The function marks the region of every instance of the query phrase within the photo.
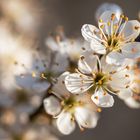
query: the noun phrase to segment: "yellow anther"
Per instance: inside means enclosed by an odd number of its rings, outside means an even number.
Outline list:
[[[137,30],[140,28],[139,26],[135,26],[134,29]]]
[[[97,112],[100,112],[98,113],[102,112],[102,109],[101,108],[97,108]]]
[[[117,29],[118,27],[118,25],[114,25],[114,29]]]
[[[129,77],[130,76],[126,74],[125,77]]]
[[[120,18],[124,18],[124,15],[122,14],[121,13]]]
[[[126,21],[128,21],[128,17],[125,16],[124,19]]]
[[[126,69],[129,70],[131,68],[128,66],[126,66]]]
[[[48,78],[46,78],[44,73],[41,73],[41,78],[46,79]]]
[[[103,94],[104,96],[108,94],[106,93],[105,91]]]
[[[83,56],[82,56],[80,57],[82,61],[85,57]]]
[[[115,19],[115,15],[114,12],[111,16],[111,20],[114,20]]]
[[[129,88],[129,85],[126,85],[126,88]]]
[[[98,96],[93,97],[97,100],[98,100]]]
[[[112,81],[112,77],[110,75],[109,80]]]
[[[32,77],[36,77],[36,73],[34,72],[32,72]]]
[[[104,21],[101,19],[99,19],[99,22],[102,23]]]
[[[109,26],[112,24],[109,22],[106,24]]]
[[[103,80],[99,80],[98,84],[99,82],[99,85],[102,85],[103,82],[101,81]]]
[[[103,29],[104,27],[104,25],[99,26]]]

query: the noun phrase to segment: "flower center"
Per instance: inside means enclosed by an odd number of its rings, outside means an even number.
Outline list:
[[[74,113],[74,109],[76,106],[80,106],[84,104],[83,103],[82,101],[78,101],[73,97],[75,96],[71,96],[68,98],[63,100],[61,103],[63,106],[65,111],[70,111],[68,112]]]
[[[113,37],[109,37],[107,41],[107,49],[110,51],[119,51],[120,49],[120,45],[121,39],[120,39],[115,36]]]
[[[94,82],[96,86],[103,86],[108,80],[108,76],[103,73],[99,72],[95,74]]]

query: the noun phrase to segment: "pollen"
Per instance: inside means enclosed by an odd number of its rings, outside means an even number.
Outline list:
[[[115,15],[114,12],[111,16],[111,20],[114,20],[115,19]]]
[[[83,56],[82,56],[80,57],[82,61],[85,57]]]
[[[102,112],[102,109],[101,108],[97,108],[97,112],[100,112],[98,113]]]
[[[139,26],[135,26],[134,29],[137,30],[140,28]]]
[[[32,72],[32,77],[36,77],[36,73],[34,72]]]
[[[98,96],[93,97],[97,100],[98,100]]]
[[[104,21],[101,19],[99,19],[99,22],[102,23]]]
[[[128,21],[128,17],[125,16],[124,19],[126,21]]]

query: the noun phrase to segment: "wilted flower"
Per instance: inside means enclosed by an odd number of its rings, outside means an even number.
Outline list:
[[[119,65],[122,64],[125,59],[125,58],[134,59],[140,57],[140,43],[138,42],[134,42],[135,38],[140,34],[140,25],[139,21],[135,20],[132,20],[128,21],[128,18],[125,16],[124,15],[116,16],[116,14],[111,12],[112,11],[106,11],[100,16],[98,24],[99,28],[99,29],[96,27],[92,25],[88,24],[83,25],[83,26],[81,30],[83,36],[90,44],[92,49],[95,53],[102,54],[106,55],[106,62],[110,64],[115,64]]]
[[[114,100],[112,96],[107,93],[112,93],[120,96],[118,97],[125,98],[125,99],[131,96],[132,94],[130,87],[132,81],[131,74],[131,70],[129,70],[129,65],[125,65],[120,67],[114,65],[110,65],[105,62],[105,58],[103,56],[99,61],[99,57],[91,52],[86,51],[81,57],[78,63],[78,69],[76,73],[69,74],[65,79],[65,83],[66,87],[71,93],[76,94],[80,94],[88,91],[92,94],[91,98],[96,105],[102,107],[109,107],[113,106],[114,102]]]
[[[70,73],[66,72],[65,73],[61,75],[58,79],[58,81],[54,86],[51,92],[57,97],[52,96],[52,95],[44,100],[44,104],[46,112],[49,114],[54,116],[57,120],[56,119],[57,126],[60,132],[66,135],[70,134],[75,128],[75,121],[76,121],[81,129],[82,131],[84,127],[85,128],[93,128],[95,127],[97,123],[98,117],[97,113],[95,112],[97,108],[96,107],[93,103],[88,100],[89,97],[85,95],[86,96],[76,96],[69,93],[65,87],[64,82],[65,77]]]

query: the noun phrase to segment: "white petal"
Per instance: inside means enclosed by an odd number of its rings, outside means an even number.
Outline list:
[[[65,71],[66,71],[67,67],[68,69],[69,64],[68,60],[68,56],[65,54],[62,55],[61,53],[56,53],[54,57],[54,62],[50,71],[52,71],[54,73],[59,74]]]
[[[78,68],[82,73],[87,74],[92,74],[92,72],[97,72],[97,65],[98,61],[97,57],[99,57],[97,55],[93,55],[93,53],[88,51],[86,51],[86,52],[82,54],[81,58],[79,60],[78,64]]]
[[[59,96],[64,96],[69,95],[69,91],[66,89],[65,84],[65,78],[68,74],[69,76],[69,72],[64,72],[64,73],[60,75],[57,79],[57,83],[53,85],[55,86],[52,87],[52,91],[56,92],[54,93],[61,95]]]
[[[122,56],[123,54],[125,58],[136,59],[134,58],[139,58],[140,56],[140,42],[129,42],[131,43],[127,43],[123,46],[122,47]]]
[[[50,86],[50,83],[49,83],[45,81],[41,82],[36,82],[32,87],[33,90],[39,93],[46,91]]]
[[[97,53],[100,54],[106,54],[106,50],[104,45],[102,45],[99,41],[93,40],[92,40],[90,45],[92,50]]]
[[[124,100],[126,100],[128,98],[132,97],[132,93],[131,89],[127,88],[126,89],[122,89],[118,94],[118,97]]]
[[[93,79],[91,77],[79,74],[80,73],[75,73],[71,74],[70,73],[67,77],[66,75],[65,82],[65,83],[67,90],[74,94],[79,94],[84,92],[88,90],[93,83]]]
[[[57,122],[57,126],[59,130],[62,134],[68,135],[74,131],[75,127],[75,123],[76,122],[72,121],[71,117],[72,117],[70,113],[66,112],[62,112],[58,117]]]
[[[98,117],[97,113],[93,112],[93,110],[90,110],[84,107],[77,107],[75,110],[75,116],[76,120],[78,123],[80,127],[88,128],[92,128],[96,127],[98,119]]]
[[[105,91],[101,88],[99,89],[93,94],[91,98],[92,100],[97,106],[102,107],[112,107],[114,103],[114,101],[113,96],[110,95]]]
[[[43,103],[44,102],[45,111],[49,114],[54,116],[58,115],[58,114],[61,110],[61,106],[59,101],[58,100],[58,99],[53,96],[51,96],[49,97],[45,99],[44,99]]]
[[[86,41],[91,42],[93,40],[95,40],[95,38],[100,38],[98,34],[99,30],[99,29],[92,25],[88,24],[84,24],[81,29],[81,32],[83,36]],[[95,33],[96,31],[96,35]]]
[[[124,100],[127,105],[131,108],[140,108],[140,103],[133,99],[133,97],[129,97],[131,98],[126,98],[128,99]]]
[[[59,49],[59,46],[53,37],[48,37],[45,42],[46,44],[51,50],[55,51],[59,51],[60,47]]]
[[[115,52],[110,52],[106,57],[106,61],[108,64],[121,65],[124,61],[124,57],[121,53],[117,52],[113,51]]]
[[[120,16],[116,15],[115,16],[114,20],[113,21],[113,22],[111,20],[111,18],[112,14],[116,14],[115,13],[112,13],[114,12],[107,10],[109,11],[106,11],[101,15],[99,19],[103,20],[101,21],[103,22],[99,22],[99,26],[104,25],[103,32],[107,35],[111,35],[112,34],[111,30],[111,26],[108,26],[108,23],[111,23],[112,22],[114,24],[113,25],[117,23],[118,23]]]
[[[132,71],[127,69],[124,67],[119,68],[121,69],[116,69],[116,73],[112,74],[110,74],[111,78],[112,79],[108,81],[108,85],[115,91],[120,91],[124,89],[125,90],[128,85],[131,85],[133,78],[132,80],[133,77],[131,76],[133,76],[131,72]]]
[[[111,18],[112,14],[116,14],[113,12],[108,10],[103,13],[102,14],[99,19],[100,19],[104,22],[102,23],[106,23],[111,22]],[[117,23],[119,20],[120,16],[116,15],[118,16],[115,16],[114,23]]]
[[[125,26],[122,32],[123,37],[124,35],[125,41],[131,41],[131,40],[136,38],[140,33],[140,22],[136,20],[130,20],[132,21],[128,21]],[[122,29],[125,23],[123,23],[120,28],[120,31]]]

